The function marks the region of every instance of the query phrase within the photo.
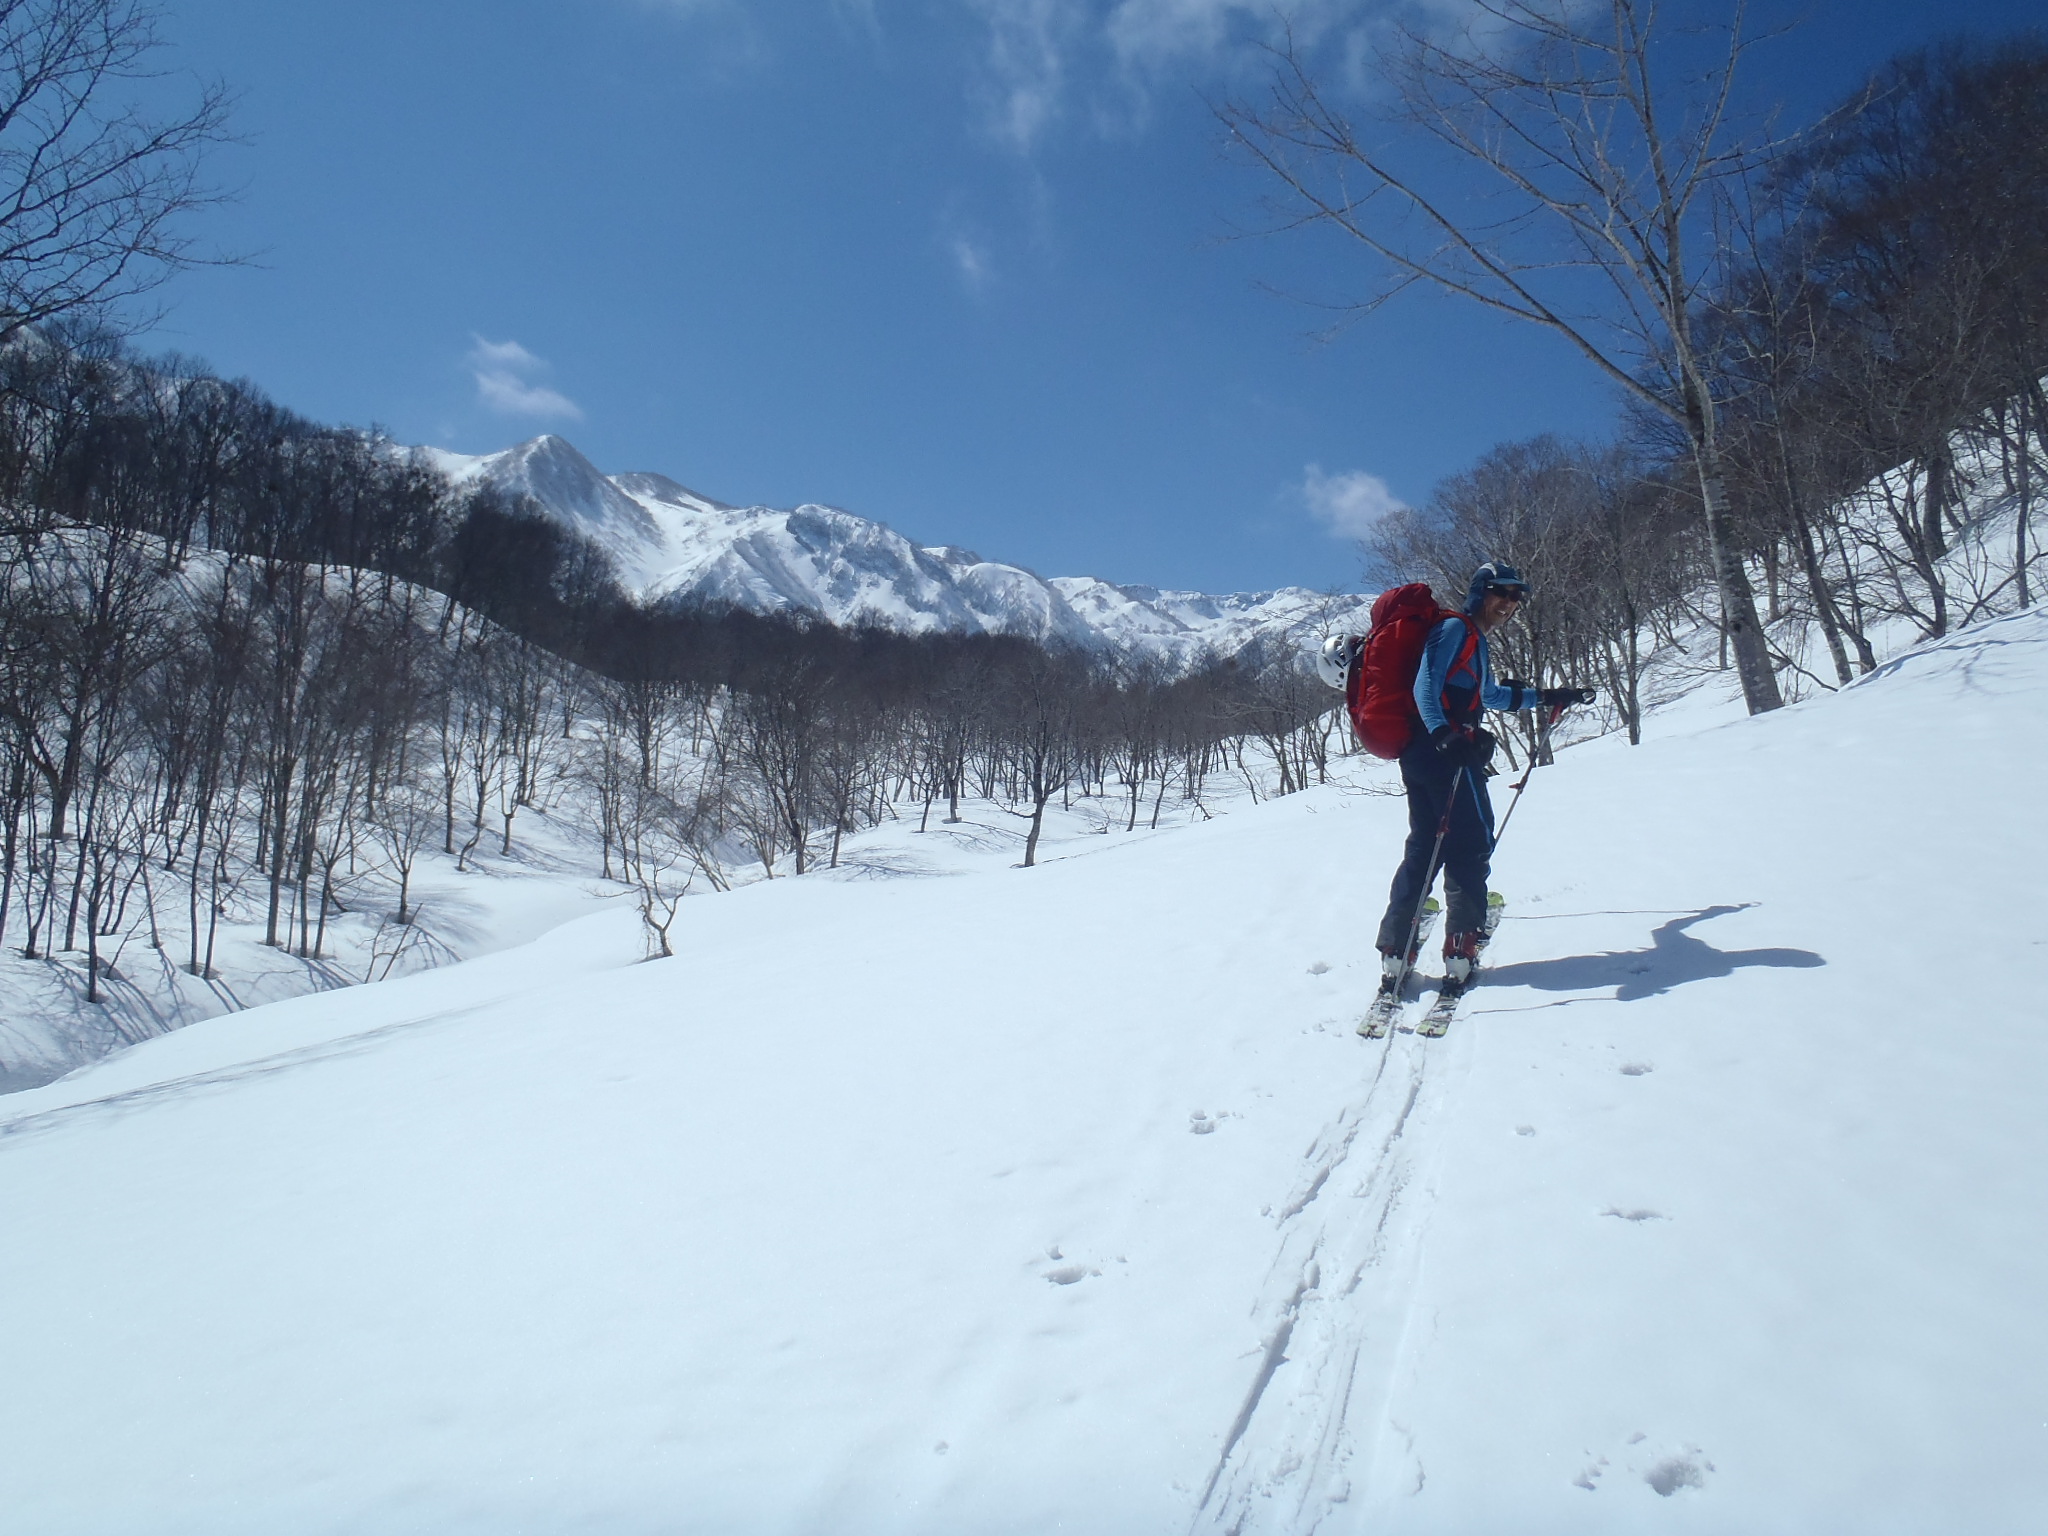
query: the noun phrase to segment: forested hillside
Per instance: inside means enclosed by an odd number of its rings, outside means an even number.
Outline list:
[[[746,863],[772,875],[835,862],[840,837],[912,800],[951,814],[964,793],[1013,803],[1034,829],[1049,802],[1078,791],[1124,798],[1128,820],[1157,817],[1167,796],[1199,804],[1205,780],[1248,751],[1265,756],[1283,793],[1319,777],[1329,745],[1323,690],[1288,657],[1256,657],[1186,676],[1000,636],[909,636],[723,610],[635,607],[614,589],[601,554],[532,509],[481,495],[456,500],[441,475],[368,434],[316,427],[199,370],[29,337],[4,353],[5,566],[0,605],[7,754],[0,775],[0,939],[95,1005],[130,972],[169,964],[206,981],[221,924],[259,923],[263,942],[306,963],[307,985],[325,984],[330,920],[371,901],[396,931],[372,942],[367,975],[388,973],[409,940],[408,879],[422,848],[463,859],[486,839],[510,853],[522,809],[566,806],[593,833],[595,874],[641,890],[657,946],[684,888],[720,888]],[[130,1009],[99,1049],[188,1016],[176,1005]],[[222,1004],[188,988],[202,1013]]]

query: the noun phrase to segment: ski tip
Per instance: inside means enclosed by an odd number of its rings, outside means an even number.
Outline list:
[[[1400,1011],[1399,1003],[1383,999],[1375,1002],[1359,1020],[1355,1031],[1362,1037],[1370,1039],[1382,1037],[1388,1033]]]

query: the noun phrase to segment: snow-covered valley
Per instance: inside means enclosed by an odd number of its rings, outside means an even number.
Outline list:
[[[1637,750],[1605,736],[1537,774],[1494,867],[1511,904],[1485,981],[1445,1040],[1360,1041],[1351,1026],[1372,985],[1370,938],[1405,822],[1383,768],[1350,759],[1342,781],[1155,833],[1070,821],[1041,868],[1020,871],[1005,820],[862,833],[849,868],[686,903],[672,959],[645,964],[632,912],[601,911],[480,960],[202,1022],[0,1103],[4,1287],[19,1321],[0,1417],[0,1524],[27,1532],[1106,1532],[2028,1532],[2039,1529],[2048,1345],[2041,1005],[2048,953],[2033,902],[2048,833],[2027,785],[2048,743],[2048,617],[2028,611],[1917,647],[1845,691],[1747,720],[1702,698]]]

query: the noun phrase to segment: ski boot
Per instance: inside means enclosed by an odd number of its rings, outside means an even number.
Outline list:
[[[1447,935],[1444,953],[1445,979],[1450,986],[1461,989],[1468,985],[1476,969],[1480,950],[1485,942],[1486,934],[1482,929]]]

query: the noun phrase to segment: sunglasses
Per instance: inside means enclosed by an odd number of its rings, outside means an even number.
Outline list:
[[[1487,589],[1487,596],[1499,598],[1518,604],[1524,602],[1527,594],[1523,591],[1504,588],[1495,587]]]

